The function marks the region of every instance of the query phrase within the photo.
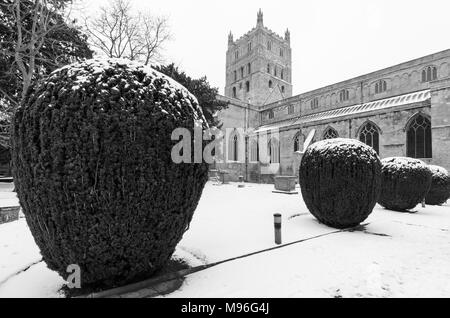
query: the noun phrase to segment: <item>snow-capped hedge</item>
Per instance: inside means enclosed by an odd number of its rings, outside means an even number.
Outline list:
[[[299,178],[304,201],[311,213],[321,222],[332,227],[341,228],[353,227],[364,221],[370,214],[375,206],[381,187],[381,165],[379,157],[372,148],[356,140],[337,138],[318,142],[308,147],[302,159]]]
[[[382,160],[382,191],[378,203],[388,209],[396,211],[406,211],[415,207],[424,200],[431,186],[432,174],[428,166],[422,161],[417,159],[401,157],[387,158]]]
[[[449,172],[444,168],[439,166],[431,165],[429,167],[432,173],[432,181],[430,189],[426,197],[426,204],[431,205],[441,205],[445,203],[450,197],[450,177]]]
[[[13,172],[20,201],[30,228],[48,266],[65,278],[67,266],[74,263],[81,266],[82,286],[114,286],[148,276],[164,266],[189,225],[207,179],[207,164],[174,164],[171,159],[171,150],[176,141],[171,141],[171,132],[178,127],[194,128],[194,120],[207,125],[196,99],[179,84],[150,68],[123,60],[90,60],[59,69],[32,91],[14,118],[13,147]]]

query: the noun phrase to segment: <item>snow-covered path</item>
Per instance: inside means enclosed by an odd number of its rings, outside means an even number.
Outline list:
[[[226,263],[188,276],[183,287],[167,297],[359,297],[363,296],[396,297],[446,297],[450,296],[450,205],[440,207],[417,207],[418,214],[396,213],[377,207],[366,222],[367,226],[360,231],[335,233],[272,251]],[[275,246],[273,232],[273,213],[283,213],[283,244],[337,231],[320,224],[309,214],[299,195],[272,194],[273,185],[247,184],[245,188],[239,189],[236,184],[216,186],[208,182],[188,232],[178,246],[175,257],[182,258],[193,266],[212,263]],[[23,219],[17,222],[0,226],[0,283],[6,267],[8,273],[28,265],[39,253]],[[0,297],[22,296],[26,297],[47,296],[58,297],[57,291],[63,283],[61,278],[40,263],[0,286]]]

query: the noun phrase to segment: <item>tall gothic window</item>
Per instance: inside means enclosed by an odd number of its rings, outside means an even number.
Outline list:
[[[280,49],[280,57],[283,57],[284,55],[284,51],[281,47]]]
[[[407,128],[407,156],[414,158],[432,158],[432,139],[431,124],[430,120],[422,115],[417,115],[409,124]]]
[[[248,80],[245,84],[246,88],[246,92],[249,92],[250,90],[250,83]]]
[[[337,131],[331,127],[329,127],[324,133],[323,137],[324,141],[326,139],[331,139],[338,138],[339,136]]]
[[[437,68],[433,66],[429,66],[423,70],[422,73],[422,82],[429,82],[437,79]]]
[[[279,141],[275,138],[271,138],[269,141],[268,145],[268,149],[270,158],[270,163],[274,164],[276,163],[280,163],[280,148]]]
[[[273,84],[271,80],[270,79],[268,84],[269,88],[272,88]]]
[[[272,50],[272,43],[273,42],[269,41],[267,43],[267,48],[269,51]]]
[[[248,45],[248,52],[250,53],[252,50],[252,42],[249,42]]]
[[[237,94],[236,87],[233,87],[233,98],[236,98],[237,96]]]
[[[258,143],[256,139],[252,139],[250,143],[250,161],[253,162],[258,162],[259,160],[259,150]]]
[[[281,88],[281,91],[284,95],[285,91],[285,87],[283,85]]]
[[[318,108],[319,104],[319,99],[317,98],[313,98],[315,99],[312,99],[310,103],[311,109],[315,109]]]
[[[267,64],[267,73],[270,73],[270,64]]]
[[[378,153],[379,153],[379,133],[378,129],[373,123],[369,122],[368,122],[361,128],[359,136],[360,141],[370,146]]]
[[[235,54],[235,59],[237,60],[239,57],[239,51],[236,51]]]
[[[284,79],[284,71],[282,68],[281,73],[281,79]]]
[[[234,71],[234,81],[237,81],[237,71]]]
[[[274,118],[274,114],[273,110],[270,110],[269,113],[269,119],[273,119]]]
[[[301,147],[300,149],[300,144],[301,136],[299,132],[294,138],[294,152],[300,151]]]
[[[239,137],[237,133],[236,133],[230,136],[230,146],[228,152],[229,152],[229,156],[228,157],[230,161],[238,161],[239,156]]]
[[[241,67],[240,71],[241,73],[241,78],[244,78],[244,67]]]
[[[247,67],[248,74],[251,74],[251,63],[249,63],[248,62]]]

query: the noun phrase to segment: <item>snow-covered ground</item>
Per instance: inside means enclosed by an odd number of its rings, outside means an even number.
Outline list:
[[[269,248],[274,247],[273,213],[283,214],[283,244],[313,237],[304,242],[222,264],[188,276],[180,289],[166,297],[430,297],[450,297],[450,206],[417,208],[415,214],[392,212],[377,206],[361,231],[349,232],[340,232],[320,224],[309,213],[299,195],[272,194],[273,185],[248,184],[242,190],[235,184],[217,186],[208,182],[188,232],[178,246],[175,257],[182,258],[193,266],[212,263]],[[19,272],[40,259],[39,252],[28,229],[25,220],[0,226],[0,297],[59,297],[58,290],[63,284],[62,279],[41,262],[18,275],[10,277],[14,272]],[[0,192],[0,201],[4,198]]]

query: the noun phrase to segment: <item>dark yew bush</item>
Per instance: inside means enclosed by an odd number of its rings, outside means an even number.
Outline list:
[[[387,209],[402,212],[412,209],[422,202],[430,189],[432,176],[431,171],[425,163],[418,159],[398,157],[388,158],[382,160],[382,189],[378,203]]]
[[[445,203],[450,197],[450,176],[448,172],[445,168],[433,165],[430,165],[429,167],[432,173],[432,181],[430,189],[426,197],[426,204],[431,205],[441,205]]]
[[[171,149],[177,142],[170,139],[174,129],[184,127],[192,130],[196,121],[207,127],[201,110],[193,96],[179,84],[148,67],[122,60],[90,60],[59,69],[33,89],[15,116],[13,123],[13,172],[18,195],[29,226],[47,265],[65,278],[68,264],[78,264],[81,268],[82,287],[109,287],[127,283],[149,276],[164,266],[171,256],[177,244],[188,227],[207,180],[208,164],[174,164],[171,158]]]
[[[369,216],[375,206],[381,187],[381,165],[380,160],[374,149],[356,140],[337,138],[318,142],[308,147],[302,159],[300,167],[300,183],[303,199],[310,212],[321,222],[329,226],[337,228],[347,228],[357,226]]]

